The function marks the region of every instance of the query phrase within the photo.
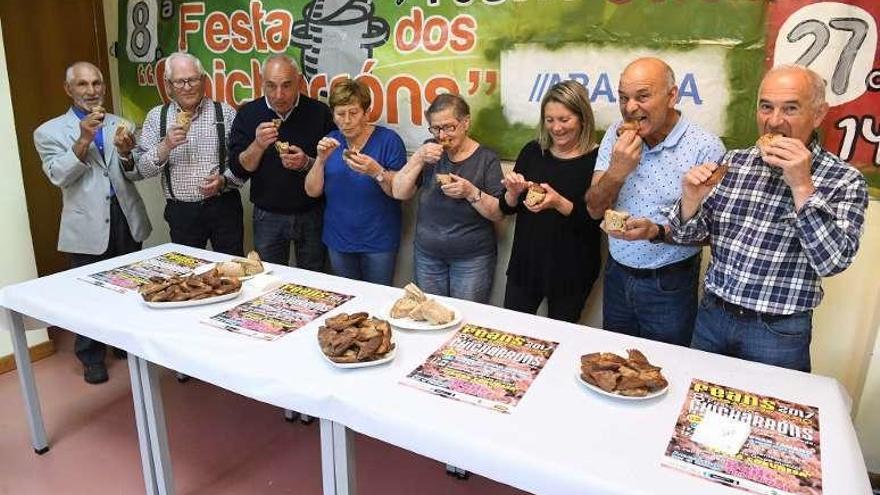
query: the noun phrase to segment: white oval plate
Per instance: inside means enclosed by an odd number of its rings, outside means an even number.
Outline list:
[[[139,293],[137,297],[146,305],[151,308],[158,309],[165,309],[180,308],[203,305],[215,303],[230,300],[236,298],[243,292],[240,288],[238,291],[218,296],[203,299],[183,301],[159,302],[148,302],[143,299]]]
[[[390,323],[394,327],[409,330],[436,330],[443,329],[458,325],[462,320],[462,313],[455,307],[444,303],[440,303],[454,312],[454,316],[453,320],[447,323],[438,325],[433,325],[425,321],[418,321],[408,318],[394,318],[390,316],[393,303],[383,310],[381,317]]]
[[[267,274],[272,273],[272,268],[264,263],[262,272],[253,275],[237,277],[241,281],[246,281],[251,279],[258,275]],[[216,263],[208,263],[210,264],[203,265],[193,270],[194,274],[198,275],[209,272],[218,264]]]
[[[648,400],[665,394],[668,390],[668,385],[661,389],[653,392],[649,392],[647,395],[639,397],[637,396],[626,396],[614,393],[608,392],[597,386],[591,384],[583,379],[581,376],[580,370],[579,369],[576,375],[579,382],[591,390],[600,394],[617,399],[633,401],[637,401]]]
[[[380,365],[392,361],[396,355],[397,351],[397,345],[395,345],[394,349],[388,352],[383,358],[372,361],[349,363],[339,363],[332,360],[318,347],[318,352],[323,356],[326,361],[336,367],[350,369],[368,367]],[[392,339],[392,343],[396,343]]]

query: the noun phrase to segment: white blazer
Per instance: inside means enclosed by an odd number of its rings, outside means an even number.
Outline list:
[[[110,228],[110,187],[111,183],[135,241],[141,242],[148,237],[152,229],[143,201],[133,182],[142,178],[135,168],[130,172],[124,171],[120,163],[120,157],[113,143],[116,127],[125,121],[131,130],[132,124],[117,116],[107,113],[102,128],[104,143],[103,160],[94,142],[90,146],[84,161],[80,161],[71,148],[80,135],[80,120],[71,108],[67,113],[46,122],[34,131],[34,144],[41,158],[43,171],[52,183],[62,189],[63,204],[57,249],[62,252],[99,255],[107,251]]]

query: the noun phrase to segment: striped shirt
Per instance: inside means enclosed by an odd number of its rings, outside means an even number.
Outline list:
[[[811,176],[816,189],[799,211],[795,209],[793,196],[779,169],[764,163],[756,147],[728,152],[723,160],[731,166],[720,184],[707,196],[697,214],[685,224],[680,221],[680,200],[669,214],[672,237],[677,242],[698,242],[710,238],[712,257],[706,276],[706,290],[728,302],[760,312],[783,315],[810,310],[818,305],[823,295],[820,278],[840,273],[851,264],[858,248],[868,199],[865,179],[859,171],[824,149],[815,140],[808,146],[812,153]]]
[[[164,174],[164,169],[170,161],[171,182],[173,190],[173,199],[188,202],[200,201],[205,199],[200,189],[206,178],[219,172],[218,139],[213,100],[205,97],[196,108],[185,142],[172,150],[167,161],[161,163],[158,158],[161,105],[150,110],[146,117],[138,142],[138,147],[141,153],[136,165],[139,171],[145,178],[163,174],[162,187],[166,199],[172,199]],[[231,129],[236,113],[231,106],[221,102],[225,128],[225,141],[228,146]],[[176,124],[176,117],[180,109],[176,102],[169,106],[166,118],[166,135]],[[240,187],[244,181],[233,174],[228,167],[228,152],[224,175],[227,187]]]

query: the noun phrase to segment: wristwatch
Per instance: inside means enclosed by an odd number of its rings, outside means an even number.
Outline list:
[[[471,204],[474,204],[480,201],[482,197],[482,191],[479,189],[477,189],[477,193],[475,197],[471,199],[472,198],[468,198],[468,202]]]
[[[384,180],[384,175],[386,170],[382,167],[379,172],[373,177],[377,182],[381,184]]]
[[[665,242],[667,230],[667,225],[654,224],[659,228],[657,234],[649,240],[650,243],[655,244],[660,244]]]

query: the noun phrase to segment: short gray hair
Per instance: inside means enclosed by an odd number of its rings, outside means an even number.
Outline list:
[[[77,66],[85,65],[94,69],[99,75],[103,82],[103,75],[101,71],[97,66],[90,62],[84,61],[78,61],[69,65],[65,70],[65,82],[69,84],[73,81],[74,77],[74,71]]]
[[[811,92],[810,103],[813,109],[817,109],[826,103],[826,82],[819,74],[805,66],[797,64],[780,64],[767,71],[762,82],[768,77],[777,73],[784,72],[795,72],[803,74],[807,79],[809,83]]]
[[[467,102],[459,94],[446,93],[442,93],[435,98],[425,112],[426,119],[430,119],[432,115],[452,108],[454,117],[460,121],[470,116],[470,108]]]
[[[179,59],[186,60],[193,64],[196,68],[199,74],[203,76],[207,74],[198,58],[186,52],[179,51],[171,54],[165,59],[164,66],[165,69],[164,76],[165,81],[171,81],[172,75],[172,66],[174,61]]]
[[[282,53],[275,53],[268,56],[263,62],[260,69],[261,78],[265,78],[265,70],[267,66],[270,62],[276,61],[280,61],[288,64],[295,70],[297,74],[300,74],[300,68],[296,60],[292,57]]]

